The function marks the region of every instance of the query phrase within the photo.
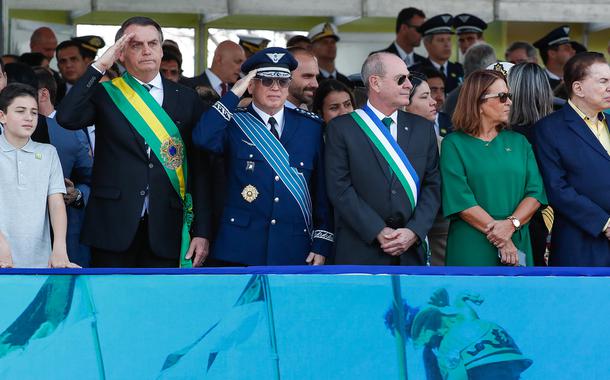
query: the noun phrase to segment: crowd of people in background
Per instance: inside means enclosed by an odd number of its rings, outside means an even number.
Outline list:
[[[352,264],[360,265],[557,266],[610,266],[610,135],[605,111],[610,109],[610,68],[604,56],[571,40],[569,26],[558,27],[533,43],[512,41],[501,59],[484,37],[487,24],[473,14],[432,16],[412,7],[401,10],[396,19],[395,40],[385,49],[369,53],[358,75],[344,76],[336,66],[338,27],[329,22],[314,26],[307,35],[292,36],[285,47],[268,47],[269,40],[253,36],[218,43],[210,67],[191,78],[183,76],[180,46],[164,38],[161,26],[149,17],[131,17],[122,24],[111,47],[98,56],[106,42],[98,36],[80,36],[58,43],[52,29],[43,26],[32,33],[29,53],[0,57],[0,267],[158,267]],[[451,62],[454,34],[464,63]],[[414,52],[423,41],[427,57]],[[48,66],[56,59],[58,72]]]

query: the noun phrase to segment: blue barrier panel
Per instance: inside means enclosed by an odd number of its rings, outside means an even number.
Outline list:
[[[606,379],[610,377],[609,345],[610,337],[605,316],[610,315],[610,304],[605,301],[610,271],[602,269],[528,268],[522,269],[325,267],[321,268],[292,267],[288,268],[235,268],[179,270],[73,270],[57,271],[3,270],[0,279],[2,312],[0,316],[0,379],[434,379],[439,378],[464,379],[477,375],[485,379],[521,378],[526,379]]]

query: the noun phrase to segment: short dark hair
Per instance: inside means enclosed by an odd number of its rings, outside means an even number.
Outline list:
[[[25,53],[20,56],[18,61],[26,64],[32,67],[41,66],[44,60],[48,60],[49,59],[42,54],[43,53],[35,52],[28,52],[30,53]]]
[[[583,80],[588,75],[589,67],[596,63],[601,63],[608,64],[603,54],[596,52],[584,52],[575,55],[567,61],[564,67],[564,74],[563,76],[566,90],[568,97],[571,97],[573,92],[572,87],[574,82]]]
[[[395,30],[397,34],[400,29],[401,25],[405,24],[409,24],[409,23],[413,17],[418,16],[424,18],[426,17],[423,11],[419,9],[413,7],[409,7],[401,10],[398,15],[396,19],[396,25]]]
[[[38,89],[46,88],[49,93],[50,100],[52,104],[55,104],[55,101],[57,93],[57,83],[52,73],[49,69],[42,67],[35,67],[34,71],[38,80]]]
[[[19,62],[15,63],[10,63],[5,66],[5,71],[7,75],[7,83],[19,83],[26,84],[32,87],[36,90],[38,89],[38,80],[32,68],[26,64]]]
[[[511,43],[506,50],[505,55],[505,56],[517,50],[521,49],[525,50],[526,54],[529,58],[535,58],[536,56],[536,50],[534,46],[526,42],[522,41],[516,41],[512,43]]]
[[[438,78],[442,79],[443,83],[446,81],[446,76],[441,72],[432,67],[423,66],[417,71],[422,74],[428,79],[434,78]]]
[[[128,19],[123,22],[120,28],[117,32],[115,36],[115,42],[123,36],[125,31],[128,27],[132,25],[145,26],[153,26],[159,32],[160,36],[160,42],[164,41],[163,40],[163,34],[161,26],[153,19],[148,17],[140,16],[136,16]]]
[[[0,110],[6,113],[8,108],[15,98],[27,96],[31,97],[38,101],[37,96],[37,90],[28,85],[21,83],[9,83],[0,93]]]
[[[83,48],[81,44],[75,41],[71,40],[67,40],[62,42],[55,48],[56,53],[56,57],[58,57],[58,53],[62,50],[72,47],[76,47],[78,49],[79,53],[83,59],[84,58],[89,56],[91,55],[87,53],[86,49]],[[91,58],[95,58],[95,54],[94,56]]]
[[[163,56],[161,60],[162,62],[175,61],[177,62],[179,67],[181,68],[182,62],[180,58],[175,54],[173,50],[169,50],[164,47],[163,50]]]
[[[344,92],[348,93],[353,106],[356,108],[356,104],[355,102],[354,95],[350,89],[343,83],[337,80],[333,79],[328,79],[321,82],[317,90],[316,90],[312,106],[312,112],[322,116],[322,112],[324,101],[328,94],[332,92]]]
[[[297,46],[297,44],[302,43],[307,43],[311,44],[312,43],[310,39],[306,36],[300,35],[294,35],[287,41],[286,45],[287,49]]]

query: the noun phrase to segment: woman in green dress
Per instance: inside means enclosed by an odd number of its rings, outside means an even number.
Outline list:
[[[441,161],[443,212],[451,220],[448,237],[446,256],[446,265],[473,266],[519,265],[533,265],[529,229],[524,227],[539,207],[547,202],[540,174],[530,144],[522,135],[505,129],[509,115],[511,99],[506,79],[501,72],[490,70],[482,70],[473,73],[467,77],[461,90],[453,118],[454,132],[443,139]]]

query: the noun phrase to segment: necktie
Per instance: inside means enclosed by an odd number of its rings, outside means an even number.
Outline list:
[[[227,94],[228,90],[228,84],[223,82],[221,84],[221,97]]]
[[[445,69],[444,65],[442,65],[439,67],[439,71],[443,74],[446,75]]]
[[[271,128],[270,129],[271,133],[276,137],[276,139],[280,140],[280,137],[277,128],[277,122],[274,117],[270,117],[268,121],[268,125],[269,124]]]
[[[142,84],[142,85],[149,93],[150,91],[151,90],[153,86],[149,84],[145,83]]]
[[[389,130],[393,121],[391,117],[386,117],[382,119],[382,122],[388,129]]]

